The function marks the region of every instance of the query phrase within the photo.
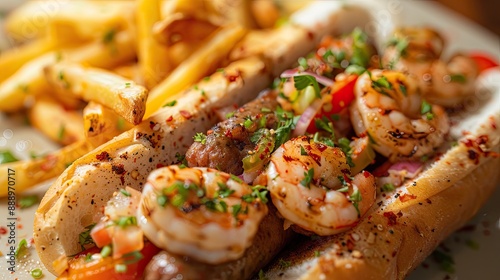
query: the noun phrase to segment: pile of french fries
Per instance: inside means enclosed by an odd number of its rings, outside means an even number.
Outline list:
[[[59,0],[55,1],[28,1],[10,14],[6,19],[5,28],[11,40],[17,46],[0,54],[0,112],[27,115],[31,125],[62,146],[60,150],[33,159],[0,164],[0,172],[15,168],[17,176],[16,189],[21,192],[39,183],[57,176],[75,160],[93,149],[134,126],[168,103],[177,94],[229,62],[226,58],[233,47],[250,29],[274,27],[279,19],[297,7],[284,1],[277,4],[271,0],[252,1],[248,0],[214,0],[208,1],[194,0],[150,0],[74,1]],[[7,185],[6,176],[1,176],[0,184]],[[0,188],[0,197],[6,196],[6,188]]]

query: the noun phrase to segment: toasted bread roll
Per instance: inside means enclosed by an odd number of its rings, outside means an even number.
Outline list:
[[[378,201],[364,220],[354,228],[342,234],[307,241],[288,249],[280,258],[290,262],[290,266],[285,268],[277,262],[271,265],[265,273],[266,279],[403,279],[414,269],[451,233],[462,226],[474,216],[494,191],[500,180],[498,172],[500,165],[499,153],[500,149],[500,110],[496,104],[500,104],[500,86],[497,81],[500,76],[500,69],[496,69],[485,72],[478,82],[478,92],[487,88],[491,90],[490,95],[491,99],[484,98],[480,110],[463,113],[457,126],[453,127],[451,133],[455,137],[462,136],[455,147],[450,149],[416,178],[409,181],[403,186],[384,196],[379,194]]]

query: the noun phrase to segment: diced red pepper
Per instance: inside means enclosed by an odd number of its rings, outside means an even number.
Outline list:
[[[473,59],[476,63],[478,66],[480,72],[481,72],[490,68],[496,67],[500,64],[494,59],[490,56],[486,54],[478,52],[474,52],[469,54],[469,57]]]
[[[341,81],[336,82],[331,89],[329,94],[324,94],[322,98],[323,100],[323,105],[314,118],[321,119],[324,117],[331,119],[332,115],[340,113],[343,109],[349,106],[351,102],[355,99],[354,92],[354,87],[356,83],[358,76],[356,75],[350,75],[345,79]],[[315,126],[314,121],[312,121],[307,129],[307,132],[312,133],[318,132]]]

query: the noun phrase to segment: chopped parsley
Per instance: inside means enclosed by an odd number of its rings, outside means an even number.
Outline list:
[[[65,133],[65,125],[63,124],[61,124],[59,128],[57,137],[59,141],[62,141],[64,137]]]
[[[310,75],[300,75],[294,77],[294,85],[295,87],[298,91],[303,90],[307,87],[311,85],[313,86],[317,98],[321,98],[320,93],[320,88],[316,78]]]
[[[453,74],[448,77],[450,77],[450,81],[453,82],[462,83],[466,83],[466,77],[464,75],[460,74]]]
[[[314,173],[314,168],[312,168],[307,171],[308,172],[304,172],[304,176],[306,176],[300,182],[301,185],[309,189],[310,187],[311,182],[313,181]]]
[[[120,193],[125,196],[128,197],[132,196],[131,195],[130,192],[129,192],[125,189],[120,189]]]
[[[248,203],[252,203],[256,200],[260,200],[261,202],[265,204],[268,202],[267,195],[268,191],[265,186],[259,185],[257,185],[252,187],[252,192],[251,194],[247,194],[242,196],[242,200]]]
[[[387,89],[391,89],[392,87],[391,83],[388,80],[384,75],[376,80],[372,80],[372,87],[376,89],[378,88],[381,89],[385,88]]]
[[[92,224],[86,227],[85,226],[85,231],[81,232],[79,235],[79,243],[81,246],[82,250],[85,250],[85,245],[95,244],[90,235],[90,233],[91,231],[95,225],[96,224]]]
[[[177,100],[173,100],[163,105],[163,107],[172,107],[176,105],[177,104]]]
[[[287,268],[291,266],[291,261],[286,261],[282,259],[279,259],[279,266],[282,268]]]
[[[350,201],[352,202],[354,207],[355,207],[358,214],[360,214],[359,209],[359,202],[363,201],[362,200],[362,197],[360,191],[356,189],[349,197]]]
[[[28,208],[38,203],[39,199],[37,195],[28,195],[30,196],[25,196],[21,198],[20,197],[19,204],[20,208],[23,209]]]
[[[307,152],[301,144],[300,149],[300,154],[303,156],[308,156],[308,153]]]
[[[452,257],[448,254],[439,250],[435,250],[432,254],[433,259],[439,264],[440,268],[446,272],[450,273],[454,273],[455,272],[455,268],[454,267],[455,263]]]
[[[0,164],[8,163],[13,162],[15,162],[19,160],[8,150],[3,150],[5,151],[0,151]]]
[[[225,119],[228,119],[234,116],[235,112],[231,112],[227,113],[225,117],[227,118]]]
[[[129,226],[133,226],[137,225],[137,218],[134,216],[123,216],[125,217],[120,217],[116,222],[115,220],[115,224],[122,228],[125,228]]]
[[[399,84],[399,88],[401,92],[404,96],[407,96],[407,89],[405,85],[401,84]]]
[[[221,182],[217,182],[219,189],[215,194],[215,197],[223,198],[227,198],[228,197],[236,191],[231,189],[226,185],[227,184]]]
[[[113,42],[115,38],[116,32],[116,30],[114,29],[109,29],[103,36],[102,41],[104,44],[108,44]]]
[[[204,134],[200,132],[201,133],[196,133],[196,134],[193,138],[195,142],[200,142],[202,144],[206,144],[206,137],[208,137]]]
[[[249,128],[253,125],[253,121],[249,118],[247,118],[246,120],[245,118],[244,124],[243,122],[244,127],[248,129]]]
[[[142,253],[139,251],[134,251],[123,255],[124,263],[126,265],[133,264],[139,262],[144,257]]]
[[[383,192],[387,192],[394,191],[395,190],[395,186],[391,183],[386,183],[382,186],[382,190]]]
[[[431,120],[435,117],[434,116],[432,112],[431,113],[432,107],[429,103],[424,100],[421,105],[421,114],[426,116],[427,120]]]
[[[351,146],[350,145],[350,141],[346,138],[343,137],[338,140],[338,144],[339,148],[343,151],[346,157],[347,164],[351,167],[353,167],[355,166],[352,160],[352,154],[353,150]]]

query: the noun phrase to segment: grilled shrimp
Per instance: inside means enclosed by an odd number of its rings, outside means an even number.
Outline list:
[[[287,141],[272,154],[271,161],[266,170],[268,185],[272,200],[279,212],[286,220],[308,232],[323,236],[335,234],[346,230],[355,225],[374,203],[376,191],[374,176],[367,172],[363,171],[352,178],[345,154],[338,148],[331,147],[314,141],[308,137],[304,136]]]
[[[358,135],[368,135],[375,142],[373,146],[376,151],[393,161],[419,159],[423,156],[432,154],[434,150],[444,142],[444,137],[449,131],[449,121],[445,111],[441,106],[428,104],[422,97],[417,82],[411,77],[399,72],[384,70],[374,70],[359,77],[355,87],[355,100],[351,107],[351,119],[355,130]]]
[[[143,191],[138,212],[138,223],[142,228],[146,237],[159,247],[176,254],[187,256],[204,263],[217,264],[240,258],[250,245],[262,219],[268,212],[265,202],[265,194],[260,193],[258,187],[252,188],[244,183],[237,177],[213,169],[203,168],[186,168],[182,169],[176,166],[170,166],[155,170],[150,175]]]
[[[472,59],[464,55],[457,54],[448,61],[444,61],[440,58],[444,45],[444,40],[440,34],[434,30],[429,28],[401,28],[395,32],[394,37],[390,40],[387,48],[382,58],[382,63],[385,68],[409,73],[415,76],[421,88],[426,99],[436,104],[448,107],[453,107],[460,104],[469,96],[474,93],[474,85],[479,72],[477,65]]]

